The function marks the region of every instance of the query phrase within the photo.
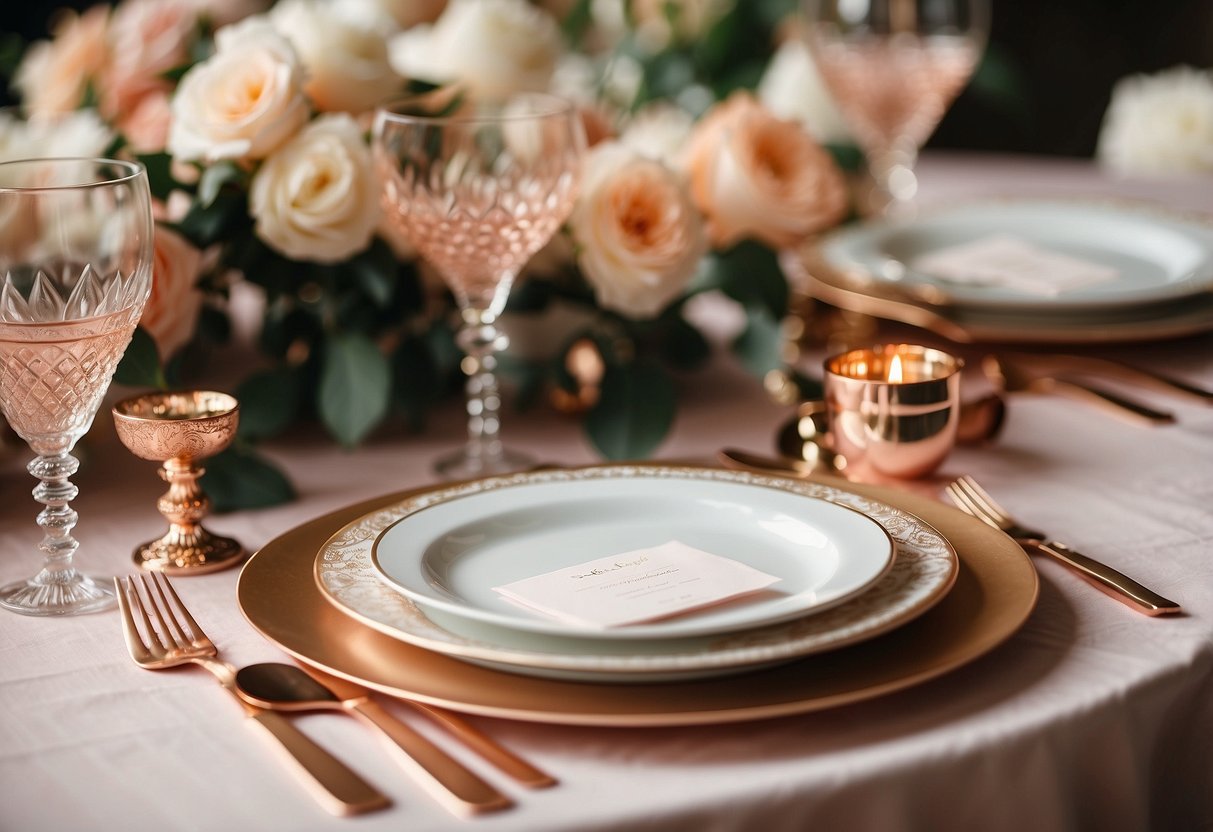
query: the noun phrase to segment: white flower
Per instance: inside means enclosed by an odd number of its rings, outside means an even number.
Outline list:
[[[498,97],[524,91],[544,91],[549,87],[557,62],[564,50],[563,38],[556,20],[548,13],[524,0],[453,0],[435,24],[418,26],[395,37],[390,44],[392,64],[402,75],[436,81],[461,81],[480,96]]]
[[[1153,75],[1135,75],[1121,80],[1115,85],[1098,140],[1097,155],[1101,161],[1117,171],[1129,174],[1161,174],[1213,171],[1213,71],[1181,66]]]
[[[356,8],[360,10],[369,9],[378,14],[386,14],[394,20],[400,29],[406,29],[422,23],[432,22],[440,15],[446,4],[446,0],[336,0],[342,5]]]
[[[599,305],[632,317],[654,317],[683,292],[706,249],[701,217],[695,209],[679,175],[660,162],[644,156],[616,142],[606,142],[593,148],[584,159],[581,191],[568,221],[578,250],[578,263],[595,292]]]
[[[676,167],[692,130],[694,123],[693,117],[683,109],[668,103],[660,102],[644,106],[624,128],[620,139],[623,144],[644,155],[662,161],[672,167]]]
[[[32,117],[26,127],[26,140],[30,157],[100,157],[112,142],[114,137],[113,132],[94,109],[84,109],[57,116]]]
[[[392,68],[388,58],[387,38],[397,30],[394,21],[385,15],[376,17],[367,10],[348,10],[343,5],[326,0],[284,0],[273,7],[270,17],[275,27],[290,40],[303,63],[306,74],[304,90],[319,110],[361,113],[371,109],[400,92],[403,85],[400,77]]]
[[[173,119],[167,149],[176,160],[263,159],[302,127],[309,117],[307,100],[303,92],[304,70],[290,42],[275,30],[267,18],[259,16],[219,29],[215,37],[217,51],[211,58],[193,67],[182,79],[172,102]]]
[[[370,153],[356,122],[346,114],[327,114],[316,119],[265,161],[253,178],[250,191],[250,212],[256,222],[255,231],[267,244],[290,258],[326,262],[338,262],[368,246],[379,219],[378,187],[374,177]]]
[[[757,94],[760,101],[779,117],[797,121],[805,125],[819,142],[850,142],[850,133],[845,120],[824,83],[805,43],[798,38],[790,37],[782,44],[771,59],[757,88]]]

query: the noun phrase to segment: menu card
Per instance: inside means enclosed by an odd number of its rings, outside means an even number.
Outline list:
[[[1010,235],[994,235],[970,242],[937,250],[916,259],[911,265],[917,270],[957,284],[999,287],[1036,295],[1053,296],[1115,279],[1119,272],[1114,268],[1045,249]]]
[[[583,626],[603,629],[657,620],[728,601],[769,587],[780,579],[739,562],[700,550],[678,541],[671,541],[659,546],[621,553],[517,581],[493,589],[508,599],[559,620]]]

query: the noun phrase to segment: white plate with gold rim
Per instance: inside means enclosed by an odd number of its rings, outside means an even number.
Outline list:
[[[535,472],[480,480],[416,496],[365,516],[341,529],[322,546],[315,560],[315,577],[324,596],[341,610],[375,629],[401,640],[443,654],[511,672],[555,678],[614,682],[665,681],[722,675],[779,663],[871,638],[917,617],[944,596],[956,578],[957,558],[949,543],[937,532],[911,514],[859,495],[819,484],[733,471],[670,466],[624,466]],[[731,634],[636,640],[575,638],[534,633],[431,610],[428,615],[408,598],[382,582],[371,562],[371,547],[383,530],[447,492],[470,494],[529,483],[570,484],[589,480],[632,482],[695,480],[756,486],[827,501],[862,512],[881,526],[891,537],[897,550],[891,568],[859,596],[819,613]]]
[[[618,640],[679,638],[739,631],[821,612],[866,590],[893,565],[893,541],[881,525],[850,507],[780,489],[701,478],[609,477],[562,482],[530,479],[469,494],[450,488],[418,501],[419,505],[387,529],[372,543],[371,564],[381,579],[413,600],[422,610],[528,632],[554,636]],[[657,546],[672,540],[739,563],[780,579],[768,589],[723,604],[648,623],[601,629],[555,620],[508,600],[493,588],[549,572]]]
[[[844,227],[822,238],[819,251],[826,264],[878,293],[892,293],[921,301],[973,310],[1044,314],[1108,313],[1196,296],[1213,288],[1213,219],[1176,214],[1156,206],[1119,201],[1024,199],[995,200],[924,210],[920,215],[904,220],[880,220]],[[1009,236],[1044,250],[1112,269],[1114,278],[1054,295],[1039,295],[1004,286],[960,283],[936,276],[916,266],[925,257],[945,249],[997,236]]]

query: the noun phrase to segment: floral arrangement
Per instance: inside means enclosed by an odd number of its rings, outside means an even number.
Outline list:
[[[282,0],[267,10],[245,0],[124,0],[59,17],[49,39],[29,45],[12,81],[22,96],[24,119],[0,113],[0,156],[126,154],[146,163],[159,212],[153,295],[117,379],[128,384],[177,385],[206,377],[232,328],[229,298],[236,290],[261,300],[256,339],[263,360],[245,370],[235,392],[243,407],[237,447],[209,465],[208,492],[228,508],[289,498],[289,484],[253,447],[304,418],[317,418],[338,441],[353,446],[390,419],[421,427],[428,407],[459,386],[459,353],[452,340],[452,302],[426,266],[383,223],[366,131],[376,105],[408,91],[454,80],[485,94],[548,89],[578,102],[589,139],[579,197],[564,232],[528,266],[507,310],[516,346],[502,361],[524,405],[539,394],[583,418],[590,441],[607,458],[641,457],[656,449],[676,415],[676,375],[703,365],[712,347],[687,311],[704,292],[723,292],[745,311],[746,325],[731,347],[758,377],[785,370],[782,326],[790,295],[776,254],[843,220],[850,208],[844,175],[820,142],[844,137],[790,23],[795,0]]]
[[[1117,172],[1129,175],[1166,175],[1213,172],[1213,70],[1200,70],[1187,66],[1180,66],[1151,75],[1138,74],[1121,79],[1114,87],[1098,140],[1097,155],[1101,162]]]

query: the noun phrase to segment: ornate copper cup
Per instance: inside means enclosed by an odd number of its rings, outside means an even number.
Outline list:
[[[144,394],[121,401],[112,408],[116,430],[123,444],[138,457],[162,463],[159,474],[169,485],[169,490],[158,499],[157,507],[169,523],[169,531],[160,538],[138,546],[132,557],[140,568],[174,574],[196,574],[219,570],[235,564],[244,556],[244,549],[236,540],[215,535],[203,528],[200,521],[210,513],[211,501],[196,482],[205,470],[196,463],[223,451],[235,437],[239,413],[237,400],[228,394],[210,391],[182,391]]]

